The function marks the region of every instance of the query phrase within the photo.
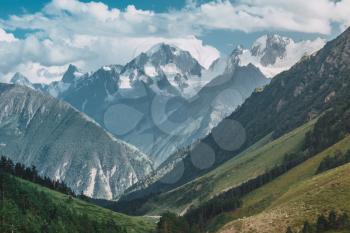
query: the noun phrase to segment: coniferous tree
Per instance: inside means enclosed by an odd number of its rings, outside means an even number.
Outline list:
[[[312,230],[312,228],[308,221],[305,221],[301,232],[304,233],[313,233]]]
[[[328,220],[328,225],[330,229],[336,229],[337,225],[337,216],[335,211],[333,210],[329,213]]]
[[[328,222],[325,216],[323,214],[319,216],[317,220],[316,227],[316,232],[319,233],[326,231],[328,228]]]
[[[289,226],[287,229],[286,233],[293,233],[292,228]]]
[[[348,228],[350,229],[349,218],[349,216],[345,213],[342,214],[342,216],[341,214],[337,220],[337,225],[339,229]]]

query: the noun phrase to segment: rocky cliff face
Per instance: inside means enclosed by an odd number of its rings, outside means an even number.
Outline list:
[[[36,166],[41,175],[64,181],[68,185],[77,193],[84,192],[87,196],[110,199],[118,197],[122,192],[152,170],[152,162],[142,153],[134,147],[114,137],[85,115],[79,112],[67,104],[26,87],[6,84],[0,84],[0,153],[16,161]]]

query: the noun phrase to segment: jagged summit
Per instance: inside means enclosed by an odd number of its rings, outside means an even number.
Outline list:
[[[247,65],[250,63],[259,68],[263,72],[265,76],[272,78],[279,73],[288,69],[306,55],[310,55],[317,51],[324,46],[325,42],[323,39],[318,38],[312,41],[305,41],[295,42],[292,38],[286,37],[276,34],[271,33],[262,36],[257,39],[250,48],[238,50],[240,53],[231,54],[231,60],[235,61],[239,60],[239,64],[242,66]],[[232,56],[236,56],[233,60]]]
[[[261,56],[260,60],[261,64],[265,66],[272,65],[276,63],[277,58],[283,59],[286,54],[286,50],[288,45],[295,42],[290,38],[286,37],[285,37],[275,34],[267,34],[257,39],[253,45],[250,50],[252,55],[255,56]]]
[[[22,74],[20,72],[16,72],[18,73],[15,73],[13,77],[11,78],[10,83],[12,83],[18,85],[30,87],[32,87],[33,84],[29,81],[27,77],[26,77]]]
[[[159,43],[152,46],[146,53],[149,56],[151,56],[156,53],[161,52],[167,52],[175,54],[178,54],[183,51],[178,47],[174,45],[170,44],[167,44],[163,42],[161,43]]]
[[[62,82],[66,83],[70,83],[74,82],[77,78],[79,78],[84,74],[74,65],[70,64],[67,70],[64,74],[62,80]]]
[[[162,43],[155,45],[145,53],[142,53],[129,63],[128,63],[127,67],[136,66],[141,69],[145,70],[146,75],[152,76],[156,76],[161,74],[162,72],[166,74],[169,73],[177,73],[189,75],[196,75],[200,76],[203,68],[198,62],[195,58],[193,58],[189,52],[181,49],[173,45]],[[152,66],[154,68],[148,68]],[[143,67],[146,66],[146,68]]]
[[[171,95],[176,95],[188,98],[196,94],[199,89],[204,86],[201,78],[204,68],[200,65],[196,59],[192,57],[190,53],[175,46],[163,43],[155,45],[145,53],[142,53],[127,64],[124,67],[120,74],[121,78],[121,89],[130,89],[138,83],[142,82],[152,89],[155,93],[171,93]]]

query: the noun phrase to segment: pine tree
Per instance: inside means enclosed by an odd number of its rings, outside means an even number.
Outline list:
[[[312,233],[312,228],[308,221],[305,221],[304,224],[302,231],[302,233]]]
[[[328,228],[328,224],[327,220],[323,214],[319,216],[317,220],[316,227],[316,232],[319,233],[326,231]]]
[[[336,229],[337,225],[336,227],[337,223],[337,216],[335,211],[333,209],[329,214],[328,219],[329,227],[332,229]]]
[[[341,214],[337,220],[337,226],[339,229],[350,228],[349,222],[349,218],[347,214],[345,213],[342,214],[342,216]]]
[[[287,229],[286,233],[293,233],[293,232],[290,226],[287,228]]]

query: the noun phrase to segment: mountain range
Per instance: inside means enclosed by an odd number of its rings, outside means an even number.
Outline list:
[[[350,199],[348,194],[350,185],[349,173],[350,149],[350,27],[337,38],[324,44],[324,40],[296,42],[289,38],[271,34],[258,38],[250,48],[236,47],[229,56],[217,58],[207,70],[189,53],[173,45],[161,43],[140,54],[124,65],[106,65],[93,72],[84,72],[74,65],[70,65],[61,80],[48,84],[32,83],[22,74],[16,73],[9,84],[0,83],[0,154],[25,165],[15,164],[1,157],[0,188],[2,206],[0,232],[4,224],[7,230],[17,226],[15,215],[39,225],[45,232],[47,227],[55,227],[52,232],[64,231],[72,224],[83,230],[87,223],[96,225],[122,232],[151,232],[151,228],[160,233],[239,232],[245,233],[296,232],[314,233],[329,232],[343,233],[349,230]],[[139,218],[115,214],[101,207],[131,215],[144,215]],[[73,217],[69,221],[64,215]],[[22,229],[28,224],[20,224]]]
[[[265,147],[270,142],[272,159],[303,149],[303,143],[307,149],[307,153],[315,154],[332,145],[347,134],[348,127],[345,119],[348,115],[347,111],[348,107],[347,103],[349,82],[349,78],[350,28],[335,40],[329,42],[319,51],[309,56],[305,56],[289,70],[274,77],[270,83],[262,90],[256,91],[239,107],[229,116],[219,123],[209,135],[190,147],[180,151],[169,158],[167,162],[157,170],[127,190],[126,195],[122,197],[117,209],[121,210],[129,203],[137,203],[137,211],[147,211],[152,205],[152,213],[169,208],[182,213],[193,204],[198,203],[198,199],[208,194],[210,198],[223,191],[229,187],[230,179],[235,180],[232,176],[246,174],[241,168],[252,169],[248,165],[251,159],[256,170],[250,170],[250,175],[254,177],[272,167],[264,167],[264,158],[269,158]],[[288,133],[309,122],[315,121],[325,113],[333,108],[340,113],[330,112],[326,119],[319,123],[317,131],[307,139],[304,138],[306,133],[298,135],[302,139],[289,151],[294,142],[286,140]],[[214,157],[213,166],[201,169],[195,159],[200,152],[202,159],[210,160],[210,156]],[[216,183],[221,183],[220,179],[228,181],[221,190],[210,191]],[[275,152],[278,139],[282,141],[285,148]],[[253,161],[262,155],[264,156],[260,162],[260,166]],[[234,127],[230,130],[231,122],[238,122],[240,127]],[[252,152],[257,158],[253,159],[246,155]],[[281,161],[275,159],[272,164],[276,165]],[[309,146],[309,140],[317,145]],[[235,147],[239,141],[240,148]],[[238,182],[230,185],[239,185]],[[183,204],[180,209],[179,202]],[[232,167],[227,160],[231,161]],[[324,122],[328,122],[327,127]],[[178,202],[174,202],[175,198]]]
[[[258,39],[249,50],[245,50],[239,47],[232,52],[229,57],[216,60],[208,69],[203,68],[188,52],[184,51],[173,45],[161,44],[156,45],[148,51],[141,54],[125,65],[107,65],[94,72],[86,73],[81,72],[76,66],[70,65],[61,81],[55,82],[48,85],[42,84],[32,84],[22,75],[16,74],[10,82],[25,85],[50,94],[69,103],[92,118],[113,135],[135,146],[150,157],[157,167],[169,158],[174,152],[191,144],[204,137],[225,117],[232,113],[256,88],[260,88],[269,83],[269,79],[257,67],[272,68],[282,60],[289,64],[282,69],[287,69],[303,55],[312,53],[322,42],[305,42],[313,45],[301,47],[306,50],[300,50],[291,39],[276,35],[267,35]],[[248,51],[253,55],[248,59],[246,55]]]

